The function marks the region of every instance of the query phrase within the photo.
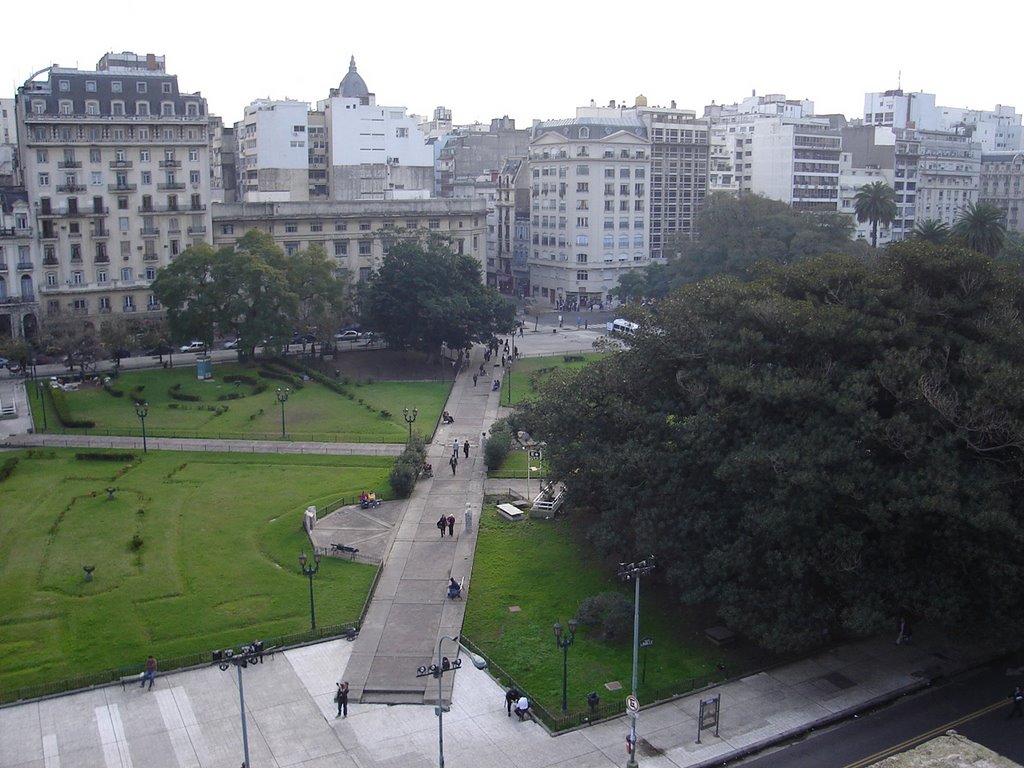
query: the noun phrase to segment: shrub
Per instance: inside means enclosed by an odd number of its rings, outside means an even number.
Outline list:
[[[627,597],[617,592],[605,592],[583,599],[574,618],[581,624],[598,627],[600,639],[613,642],[628,638],[632,632],[633,614],[633,606]]]
[[[95,421],[86,419],[76,419],[71,416],[69,407],[66,400],[66,393],[61,388],[50,388],[49,393],[58,419],[65,428],[75,428],[90,429],[95,427]]]
[[[405,498],[411,494],[426,457],[426,447],[422,437],[414,434],[413,438],[396,460],[390,476],[390,481],[392,489],[398,498]]]
[[[485,463],[490,471],[500,467],[511,449],[512,439],[511,431],[506,420],[502,419],[494,423],[484,444],[484,455]]]
[[[382,409],[380,412],[380,417],[386,419],[390,419],[392,415],[392,413],[386,409]]]
[[[6,459],[0,467],[0,482],[6,480],[13,472],[19,460],[18,457],[13,457]]]
[[[254,376],[250,376],[242,374],[238,374],[236,375],[231,375],[223,377],[223,381],[227,383],[238,384],[242,384],[254,387],[259,384],[259,379]]]
[[[131,549],[134,551],[138,551],[143,545],[143,537],[137,533],[133,535],[131,542]]]
[[[202,399],[200,396],[180,392],[180,383],[178,383],[169,388],[168,393],[171,398],[175,400],[187,402],[196,402]]]
[[[124,396],[125,392],[117,388],[109,383],[103,385],[104,391],[116,398],[120,398]]]
[[[106,461],[126,463],[134,461],[136,457],[131,453],[114,453],[93,451],[91,452],[80,452],[75,454],[75,459],[85,461]]]
[[[231,392],[220,395],[217,398],[218,401],[225,401],[241,399],[245,396],[243,393],[237,392]]]

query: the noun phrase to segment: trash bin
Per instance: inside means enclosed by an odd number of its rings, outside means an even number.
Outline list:
[[[593,714],[600,702],[600,697],[596,690],[587,694],[587,702],[590,708],[591,714]]]

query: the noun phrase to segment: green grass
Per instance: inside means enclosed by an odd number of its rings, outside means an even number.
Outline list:
[[[257,394],[251,385],[226,383],[223,378],[237,374],[259,376],[259,367],[228,363],[214,366],[214,380],[198,381],[193,366],[125,372],[113,384],[125,394],[116,398],[96,383],[83,384],[78,391],[65,394],[72,417],[95,421],[94,429],[63,429],[59,423],[52,402],[47,403],[48,432],[141,436],[141,425],[133,403],[138,398],[150,404],[145,424],[147,436],[238,439],[281,439],[281,407],[275,391],[288,385],[283,381],[259,377],[268,388]],[[406,407],[419,409],[418,429],[425,434],[431,434],[449,393],[451,382],[402,382],[350,383],[346,396],[308,380],[300,391],[293,388],[285,405],[285,430],[288,440],[331,442],[369,442],[402,443],[409,432],[401,410]],[[28,393],[37,425],[43,425],[41,406],[36,391],[29,385]],[[200,401],[188,402],[173,399],[170,389],[176,385],[180,394],[199,397]],[[224,395],[241,395],[240,399],[218,400]]]
[[[140,664],[149,653],[165,658],[233,646],[259,638],[301,632],[309,628],[308,581],[299,571],[297,555],[311,549],[301,524],[303,510],[374,486],[386,493],[390,459],[358,456],[334,457],[151,452],[128,463],[75,459],[73,450],[22,451],[15,471],[0,487],[4,499],[0,523],[0,692],[86,673]],[[318,626],[358,620],[375,572],[374,567],[325,557],[314,583]],[[85,582],[82,565],[95,565],[94,581]],[[134,536],[141,537],[142,547],[132,548]],[[104,490],[116,487],[113,500]]]
[[[601,562],[577,536],[576,527],[566,519],[507,521],[497,515],[494,506],[486,505],[482,514],[463,634],[555,717],[561,712],[562,653],[555,644],[553,625],[557,621],[566,626],[584,598],[606,591],[620,591],[632,600],[632,588],[616,579],[614,564]],[[703,638],[703,631],[713,619],[686,609],[654,587],[653,581],[642,586],[641,636],[654,639],[647,661],[646,681],[638,686],[638,697],[644,703],[693,689],[725,675],[719,665],[727,669],[750,668],[765,663],[765,658],[744,645],[729,649],[716,648]],[[568,701],[570,713],[587,711],[586,694],[597,690],[603,704],[623,701],[630,692],[633,659],[631,637],[621,643],[608,643],[596,638],[592,628],[580,626],[568,654]],[[604,684],[617,680],[623,689],[610,691]]]
[[[602,353],[583,353],[569,357],[584,359],[565,362],[566,355],[558,355],[542,357],[519,358],[515,363],[510,376],[507,372],[503,383],[501,403],[506,406],[509,402],[509,379],[511,379],[511,403],[514,405],[525,399],[535,395],[540,384],[556,369],[575,369],[580,368],[604,356]]]
[[[539,460],[535,458],[530,459],[528,450],[513,450],[507,454],[501,466],[496,470],[488,471],[488,478],[527,478],[527,469],[528,465],[533,468],[530,473],[530,477],[534,480],[540,480],[548,475],[548,463],[543,457]]]

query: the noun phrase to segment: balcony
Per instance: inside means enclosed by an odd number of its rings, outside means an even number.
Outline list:
[[[83,215],[88,216],[103,216],[109,214],[109,208],[102,206],[100,207],[95,207],[88,209],[84,211]]]
[[[207,207],[205,204],[191,204],[188,210],[193,211],[205,211]]]
[[[182,182],[168,182],[164,183],[158,183],[156,188],[160,191],[181,191],[185,189],[186,185]]]
[[[111,312],[111,308],[108,306],[102,306],[97,310],[101,314],[108,314]]]
[[[7,272],[8,270],[7,263],[5,262],[0,262],[0,272]]]
[[[207,226],[190,226],[186,229],[189,235],[199,235],[207,233]]]
[[[139,231],[140,235],[145,236],[159,236],[160,232],[159,228],[153,227],[142,227]]]
[[[32,262],[18,262],[15,268],[19,271],[29,271],[33,270],[34,266]]]
[[[32,233],[32,228],[28,227],[11,227],[9,228],[0,228],[0,238],[31,237]]]
[[[137,190],[137,184],[122,183],[124,184],[112,184],[108,185],[108,192],[133,192]]]
[[[100,228],[90,230],[90,236],[93,238],[109,238],[110,234],[110,230]]]
[[[66,160],[64,161],[59,161],[57,165],[59,169],[79,169],[83,166],[81,161]]]
[[[133,169],[133,162],[125,160],[115,160],[109,162],[109,169]]]
[[[144,254],[143,259],[146,262],[150,262],[158,260],[158,255],[154,252],[148,252]]]
[[[159,162],[159,168],[163,169],[176,168],[181,168],[181,161],[173,160],[164,160]]]
[[[77,184],[64,184],[56,187],[58,193],[65,193],[69,194],[82,193],[86,192],[86,186]]]

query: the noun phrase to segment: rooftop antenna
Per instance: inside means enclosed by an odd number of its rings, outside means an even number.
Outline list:
[[[898,70],[898,84],[897,89],[901,91],[901,78],[902,74],[901,70]]]

